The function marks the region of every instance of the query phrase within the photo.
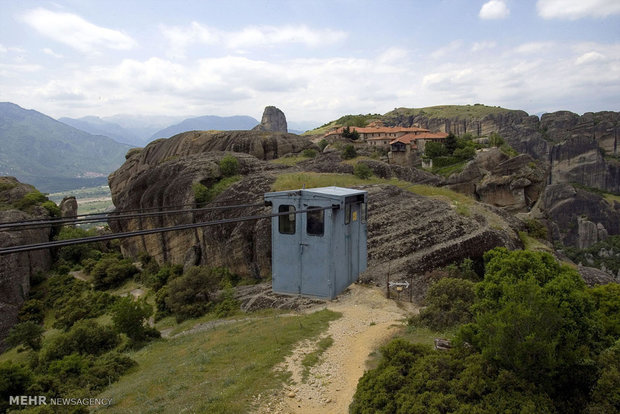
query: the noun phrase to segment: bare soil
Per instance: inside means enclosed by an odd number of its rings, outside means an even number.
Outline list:
[[[301,342],[283,364],[275,369],[288,371],[292,374],[290,383],[274,395],[268,396],[255,396],[255,402],[258,407],[257,412],[261,414],[272,413],[290,414],[295,413],[347,413],[359,380],[367,368],[367,363],[373,352],[391,338],[405,324],[406,318],[418,310],[411,304],[406,302],[398,302],[386,299],[384,292],[378,288],[359,285],[353,285],[337,299],[306,311],[314,311],[321,308],[326,308],[341,313],[342,317],[332,322],[324,335],[312,341]],[[321,356],[318,364],[310,368],[307,378],[303,380],[304,367],[301,362],[307,354],[316,350],[319,339],[331,336],[333,343]]]

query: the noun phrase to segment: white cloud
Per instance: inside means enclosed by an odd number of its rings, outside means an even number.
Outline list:
[[[616,0],[538,0],[537,5],[537,10],[540,17],[547,19],[563,19],[574,20],[587,17],[604,18],[611,15],[620,14],[620,1]]]
[[[516,48],[514,52],[521,54],[534,54],[542,52],[546,50],[552,49],[554,47],[554,43],[550,42],[530,42],[521,45]]]
[[[490,20],[497,19],[503,19],[507,17],[510,12],[504,0],[490,0],[484,4],[481,8],[479,12],[479,17],[482,19],[486,19]]]
[[[48,48],[44,48],[43,51],[46,54],[55,58],[60,58],[64,57],[62,55],[55,52],[52,49]]]
[[[118,50],[127,50],[136,46],[136,42],[129,36],[119,31],[101,27],[87,21],[78,15],[67,13],[55,12],[41,8],[26,11],[21,17],[23,21],[40,33],[58,42],[63,43],[79,51],[86,53],[93,53],[99,48],[106,48]]]
[[[575,61],[576,64],[579,65],[602,62],[606,60],[606,57],[602,54],[598,52],[594,51],[589,52],[585,53],[584,54],[578,57]]]
[[[483,50],[495,48],[498,44],[494,41],[483,41],[481,42],[475,42],[472,46],[471,50],[472,52],[476,52],[483,51]]]
[[[313,29],[303,25],[297,26],[249,26],[237,31],[225,31],[203,25],[197,22],[192,22],[189,27],[167,26],[160,26],[160,30],[170,43],[171,49],[169,55],[184,56],[186,47],[196,43],[200,44],[219,45],[229,49],[236,49],[264,47],[287,44],[299,44],[309,47],[318,47],[339,42],[348,36],[345,32],[328,29]]]
[[[444,46],[438,49],[431,53],[431,57],[438,59],[444,58],[453,54],[461,48],[463,44],[463,40],[455,40]]]

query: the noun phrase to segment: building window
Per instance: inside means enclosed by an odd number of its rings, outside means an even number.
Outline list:
[[[315,211],[309,211],[307,214],[307,227],[306,231],[308,235],[319,236],[323,236],[324,232],[324,210],[319,210]],[[310,206],[309,209],[319,208],[321,207],[315,206]]]
[[[292,205],[280,205],[278,209],[278,213],[290,213],[288,214],[279,216],[279,233],[284,234],[295,234],[296,220],[295,207]]]

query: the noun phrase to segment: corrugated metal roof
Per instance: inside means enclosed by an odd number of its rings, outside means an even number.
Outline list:
[[[329,187],[325,187],[317,188],[302,190],[303,191],[328,195],[344,196],[354,195],[364,193],[366,191],[353,189],[334,186]]]

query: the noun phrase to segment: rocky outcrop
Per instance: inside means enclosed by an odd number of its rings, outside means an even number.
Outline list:
[[[549,158],[551,166],[549,184],[564,183],[575,183],[613,193],[620,193],[620,163],[612,160],[606,161],[598,141],[592,136],[576,136],[552,147]]]
[[[64,197],[60,204],[61,218],[77,218],[78,204],[76,199],[73,195],[68,197]]]
[[[287,123],[285,115],[282,111],[274,106],[267,106],[264,110],[261,122],[260,124],[253,128],[253,130],[262,131],[278,132],[287,133],[288,131],[287,127]]]
[[[364,188],[369,191],[368,245],[369,268],[362,277],[369,281],[384,283],[389,272],[391,280],[414,280],[414,297],[420,297],[425,290],[428,282],[422,275],[426,272],[456,262],[468,257],[476,260],[481,259],[484,252],[498,246],[504,246],[512,249],[522,246],[514,230],[516,222],[509,223],[494,210],[481,204],[473,203],[471,216],[459,214],[450,203],[414,194],[392,186],[373,186]]]
[[[197,181],[208,180],[207,176],[212,175],[216,177],[220,176],[219,166],[214,163],[214,158],[207,156],[204,166],[200,166],[201,158],[210,152],[227,151],[245,154],[237,154],[237,158],[241,161],[242,168],[249,168],[249,163],[253,163],[257,160],[270,160],[289,153],[296,153],[308,148],[316,148],[307,138],[291,134],[249,131],[204,132],[194,131],[180,134],[170,138],[153,141],[142,150],[131,150],[125,163],[116,171],[110,175],[108,180],[114,203],[117,207],[132,204],[118,198],[124,194],[128,194],[124,187],[133,188],[135,180],[144,180],[148,175],[149,170],[154,169],[158,175],[163,173],[160,167],[165,165],[166,174],[173,174],[168,178],[174,181],[174,175],[183,170],[195,171],[198,176],[203,175]],[[143,183],[141,188],[135,190],[141,195],[151,183]],[[248,153],[251,157],[243,155]],[[198,170],[204,171],[199,174]]]
[[[559,241],[563,244],[584,248],[588,247],[604,238],[609,234],[620,234],[620,202],[608,200],[603,196],[566,184],[553,184],[546,187],[538,207],[540,208],[548,222],[553,240]]]
[[[17,321],[17,316],[19,308],[28,297],[30,289],[30,277],[38,271],[47,271],[51,265],[51,253],[47,250],[31,251],[0,256],[0,340],[6,337],[9,330]],[[45,209],[39,206],[30,206],[27,211],[21,211],[11,207],[29,193],[36,189],[32,186],[21,183],[13,177],[0,177],[0,206],[4,207],[0,213],[0,224],[35,219],[48,219],[49,215]],[[0,247],[6,247],[46,242],[50,241],[51,231],[51,226],[27,230],[13,231],[8,229],[0,230]]]
[[[467,164],[462,172],[450,176],[446,181],[447,186],[452,189],[469,195],[483,202],[515,212],[528,212],[536,202],[544,187],[545,171],[542,165],[534,160],[531,156],[524,154],[511,158],[504,154],[498,148],[492,148],[488,150],[479,151],[474,159]]]

